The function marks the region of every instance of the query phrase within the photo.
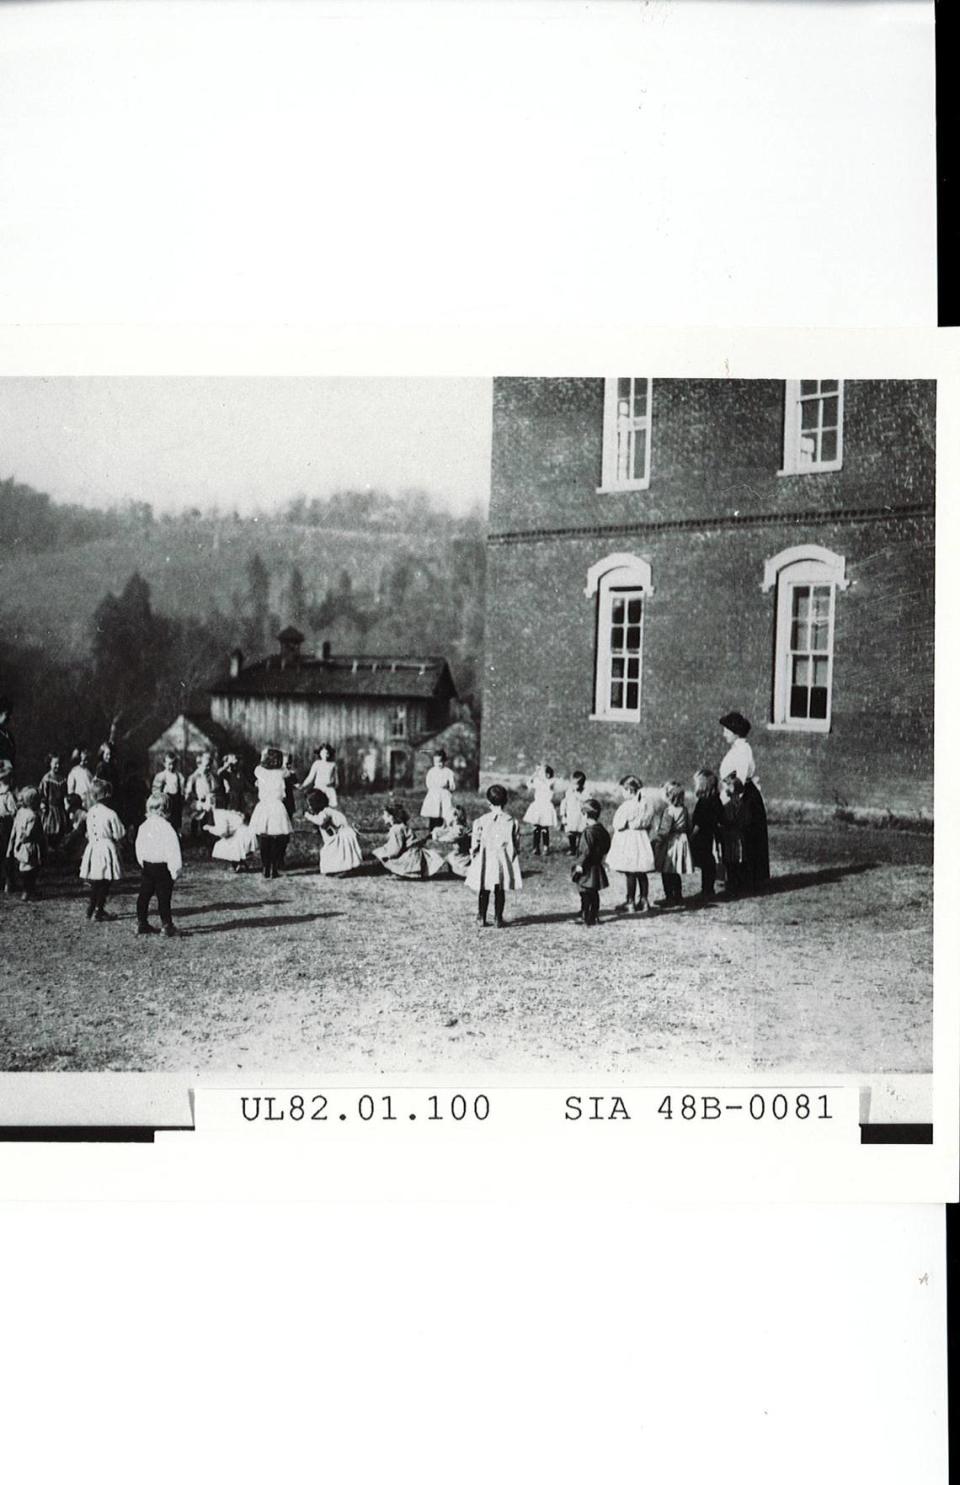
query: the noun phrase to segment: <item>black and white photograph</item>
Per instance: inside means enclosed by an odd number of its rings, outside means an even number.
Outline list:
[[[256,1078],[286,1070],[368,1078],[603,1079],[612,1083],[829,1076],[863,1088],[867,1121],[931,1120],[932,1007],[934,547],[937,381],[635,377],[377,378],[7,377],[0,393],[3,630],[0,679],[2,850],[0,1061],[4,1073],[113,1072]]]

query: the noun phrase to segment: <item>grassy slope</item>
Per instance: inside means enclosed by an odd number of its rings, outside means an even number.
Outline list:
[[[19,638],[70,650],[85,645],[92,613],[107,590],[117,594],[136,570],[150,583],[155,609],[172,614],[204,616],[215,608],[231,613],[233,592],[246,590],[245,564],[258,552],[272,574],[272,608],[282,614],[284,592],[292,564],[300,565],[309,597],[320,598],[345,569],[356,587],[375,586],[382,567],[394,556],[406,550],[427,557],[443,552],[445,536],[429,532],[359,532],[296,526],[280,521],[241,522],[201,520],[156,525],[144,533],[129,531],[115,538],[89,543],[68,552],[0,556],[0,613],[16,615]]]

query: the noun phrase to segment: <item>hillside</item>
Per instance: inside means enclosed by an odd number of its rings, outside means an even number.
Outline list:
[[[395,558],[407,555],[418,561],[443,563],[450,544],[448,531],[359,531],[295,525],[283,520],[213,520],[180,518],[57,551],[0,555],[0,613],[19,641],[77,654],[87,649],[92,615],[108,590],[118,594],[135,571],[149,583],[155,609],[172,616],[203,619],[215,613],[230,617],[236,610],[236,596],[247,592],[246,565],[258,554],[270,574],[270,609],[286,620],[285,597],[293,564],[303,574],[306,603],[317,602],[347,574],[354,589],[378,591],[384,571]]]

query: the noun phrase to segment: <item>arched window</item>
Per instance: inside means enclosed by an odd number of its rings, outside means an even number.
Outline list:
[[[829,731],[831,719],[834,679],[834,633],[836,592],[850,586],[845,574],[845,558],[817,545],[800,545],[783,550],[765,563],[762,591],[775,591],[775,657],[772,725],[798,731]]]
[[[585,594],[596,601],[596,647],[594,719],[629,721],[639,721],[641,710],[643,628],[645,604],[653,589],[650,565],[645,559],[630,554],[616,553],[603,558],[588,570]]]

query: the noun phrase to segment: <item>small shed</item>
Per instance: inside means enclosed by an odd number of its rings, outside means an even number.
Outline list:
[[[177,756],[181,770],[191,773],[198,755],[206,751],[222,756],[225,752],[238,751],[226,730],[207,715],[195,713],[181,713],[148,748],[149,768],[153,774],[162,767],[165,754],[173,751]]]

